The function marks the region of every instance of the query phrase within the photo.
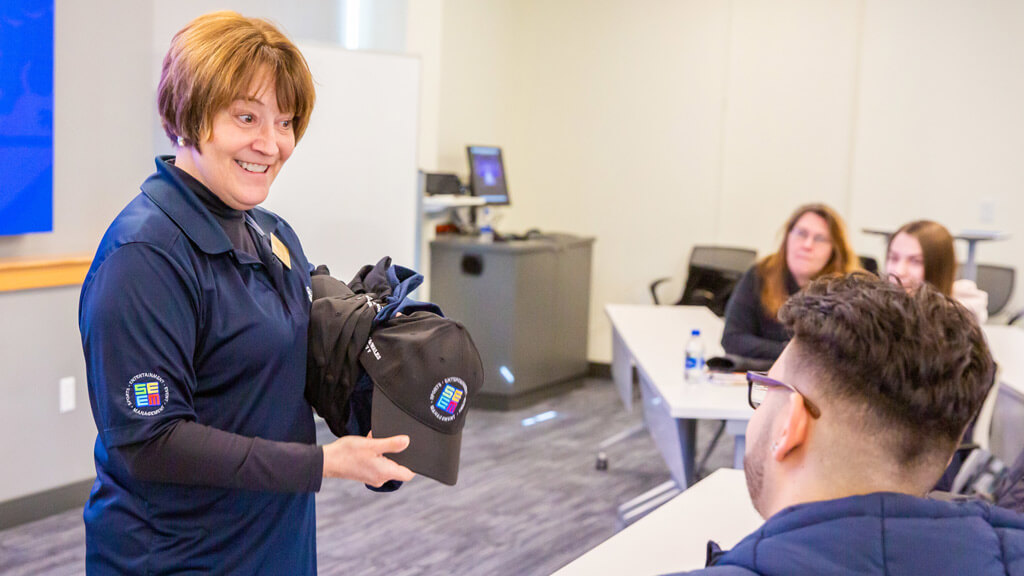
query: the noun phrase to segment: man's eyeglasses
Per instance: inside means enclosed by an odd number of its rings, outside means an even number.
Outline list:
[[[758,408],[763,401],[769,389],[773,387],[783,387],[801,396],[803,402],[811,416],[816,419],[820,417],[821,413],[820,409],[798,390],[793,386],[768,377],[766,373],[749,371],[746,374],[748,385],[748,401],[750,406],[754,409]]]

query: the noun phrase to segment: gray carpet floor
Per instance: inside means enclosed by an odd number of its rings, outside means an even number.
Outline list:
[[[639,411],[625,412],[609,379],[587,379],[580,388],[522,409],[504,412],[476,410],[470,413],[464,434],[459,485],[451,488],[420,476],[390,495],[373,493],[357,483],[327,480],[317,498],[318,562],[320,575],[548,575],[614,534],[617,505],[669,479],[667,469],[648,435],[640,433],[608,449],[609,470],[595,470],[595,446],[603,439],[641,421]],[[0,574],[61,576],[84,573],[84,532],[80,510],[74,510],[0,532]],[[731,465],[732,440],[726,435],[708,461],[708,470]],[[702,422],[698,432],[699,455],[713,434],[714,423]],[[551,410],[556,417],[527,426],[522,420]],[[323,425],[321,441],[330,440],[330,434]]]

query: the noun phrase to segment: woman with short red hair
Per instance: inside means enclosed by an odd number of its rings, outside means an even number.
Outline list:
[[[92,411],[99,432],[95,447],[97,478],[85,508],[86,568],[89,574],[316,574],[316,528],[313,497],[324,477],[346,478],[377,486],[389,480],[409,480],[413,473],[383,456],[406,448],[408,436],[377,439],[349,436],[318,447],[312,410],[304,395],[311,293],[310,268],[296,234],[283,219],[259,206],[305,131],[316,99],[311,75],[300,51],[269,22],[220,11],[198,18],[176,34],[163,63],[157,103],[165,132],[175,147],[175,155],[156,158],[157,171],[142,184],[142,192],[116,217],[101,242],[81,292],[80,323]]]

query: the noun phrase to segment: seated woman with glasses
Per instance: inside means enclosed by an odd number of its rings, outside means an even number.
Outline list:
[[[825,204],[808,204],[798,208],[786,222],[782,242],[777,252],[768,256],[749,269],[737,285],[727,305],[722,345],[727,354],[761,360],[775,360],[781,353],[789,338],[776,316],[785,301],[816,278],[829,273],[846,273],[859,268],[859,261],[848,243],[844,224],[836,212]]]
[[[952,236],[945,227],[935,221],[919,220],[905,224],[890,237],[886,257],[886,273],[891,281],[900,283],[909,291],[928,283],[947,296],[954,298],[974,313],[979,323],[984,323],[987,319],[988,294],[978,288],[973,281],[965,279],[955,280],[956,262]]]

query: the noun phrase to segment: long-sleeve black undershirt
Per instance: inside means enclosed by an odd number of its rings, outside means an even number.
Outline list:
[[[316,445],[272,441],[231,433],[191,421],[179,420],[162,433],[147,441],[120,447],[119,451],[129,472],[139,480],[279,492],[317,492],[321,485],[323,470],[322,449]]]

